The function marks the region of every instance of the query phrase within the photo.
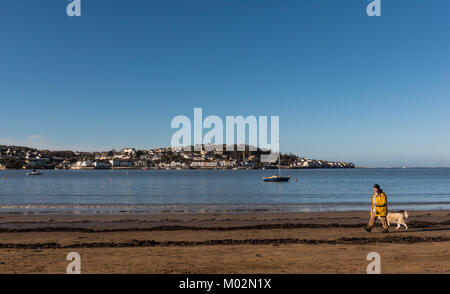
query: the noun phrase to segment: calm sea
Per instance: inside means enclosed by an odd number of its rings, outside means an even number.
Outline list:
[[[450,169],[440,168],[424,169],[329,169],[307,170],[285,170],[282,174],[292,176],[291,181],[287,183],[268,183],[262,181],[262,177],[274,174],[275,170],[218,170],[140,171],[136,170],[124,171],[68,171],[44,170],[42,176],[25,176],[26,171],[0,171],[0,208],[0,212],[115,212],[197,212],[226,211],[231,212],[254,211],[328,211],[369,210],[371,198],[372,184],[377,183],[383,187],[388,196],[391,210],[450,209]]]

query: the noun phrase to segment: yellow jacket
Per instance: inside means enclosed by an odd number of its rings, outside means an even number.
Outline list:
[[[387,206],[387,198],[386,194],[383,192],[381,193],[377,193],[379,194],[374,193],[372,197],[372,205],[370,214],[372,215],[375,211],[375,216],[387,216],[388,211]],[[374,212],[374,208],[375,206],[375,210]]]

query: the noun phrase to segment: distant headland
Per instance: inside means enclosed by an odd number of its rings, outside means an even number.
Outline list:
[[[0,145],[0,169],[73,169],[77,170],[84,169],[170,169],[268,169],[277,168],[278,162],[269,163],[261,162],[261,154],[267,154],[271,151],[249,148],[248,144],[230,151],[216,149],[202,148],[198,151],[175,150],[171,147],[146,150],[138,150],[134,148],[125,148],[119,151],[113,150],[102,152],[85,152],[40,150],[28,147]],[[280,164],[282,168],[291,169],[336,168],[355,168],[354,164],[350,162],[337,162],[325,160],[308,159],[292,154],[281,154]]]

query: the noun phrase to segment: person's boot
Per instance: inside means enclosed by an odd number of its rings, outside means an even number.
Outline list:
[[[365,227],[365,230],[369,233],[371,233],[371,229],[373,229],[369,227]]]

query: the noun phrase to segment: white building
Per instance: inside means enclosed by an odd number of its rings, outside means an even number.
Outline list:
[[[190,166],[193,168],[214,168],[218,166],[218,162],[216,161],[211,162],[201,161],[193,161]]]
[[[120,151],[122,152],[120,153],[125,154],[129,156],[137,154],[136,153],[136,149],[134,148],[125,148]]]
[[[95,167],[93,165],[93,161],[89,159],[87,160],[82,160],[78,161],[73,165],[72,165],[71,169],[78,169],[91,168]]]
[[[173,169],[176,168],[185,168],[188,166],[185,163],[172,161],[169,166],[171,166],[169,167]]]
[[[226,168],[231,168],[235,166],[235,162],[228,160],[221,160],[223,161],[219,161],[218,166]]]
[[[113,159],[108,162],[110,163],[112,167],[134,167],[134,163],[129,161],[117,159]]]
[[[85,160],[77,161],[75,165],[77,167],[93,167],[93,163],[92,160],[88,159],[89,160]]]

